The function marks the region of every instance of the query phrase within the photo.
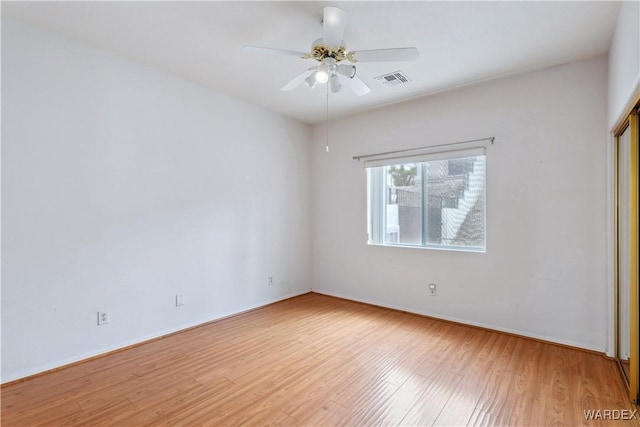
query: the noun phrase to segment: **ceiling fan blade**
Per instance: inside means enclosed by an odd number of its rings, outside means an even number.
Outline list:
[[[303,58],[306,54],[302,52],[280,49],[254,46],[246,45],[242,47],[243,52],[253,54],[260,54],[267,55],[276,54],[290,56],[294,56],[299,58]]]
[[[324,7],[323,26],[323,41],[326,46],[333,47],[338,47],[341,45],[348,15],[347,12],[337,7]]]
[[[366,94],[370,92],[370,88],[356,75],[351,78],[347,77],[341,78],[341,82],[347,87],[355,93],[356,95],[361,96]]]
[[[313,73],[314,69],[313,67],[304,71],[282,87],[281,88],[282,91],[290,91],[294,89],[298,86],[303,83],[305,79]]]
[[[347,57],[351,62],[378,62],[401,61],[411,61],[416,59],[419,54],[417,48],[413,47],[401,48],[379,49],[372,50],[350,51]]]

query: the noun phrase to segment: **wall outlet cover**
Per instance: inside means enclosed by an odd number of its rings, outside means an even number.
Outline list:
[[[108,324],[109,322],[109,315],[108,311],[98,311],[97,316],[98,314],[97,320],[97,324],[100,325]]]

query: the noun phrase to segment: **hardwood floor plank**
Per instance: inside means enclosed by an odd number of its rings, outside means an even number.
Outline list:
[[[304,416],[301,420],[300,425],[307,426],[343,426],[348,425],[349,411],[334,401],[328,400],[318,405],[308,416]]]
[[[461,379],[444,408],[438,415],[435,421],[436,425],[458,426],[467,425],[476,409],[481,394],[485,386],[484,380],[486,373],[492,371],[494,362],[490,360],[480,360],[475,363],[466,364],[467,372],[461,374]]]
[[[399,425],[406,426],[428,426],[433,425],[440,414],[447,404],[457,386],[461,379],[461,375],[450,372],[447,370],[442,370],[439,375],[431,377],[431,383],[429,386],[407,413],[401,421]]]
[[[1,388],[2,426],[222,426],[255,425],[293,426],[448,425],[515,426],[565,425],[602,426],[611,424],[611,420],[586,420],[584,410],[633,410],[614,363],[601,355],[458,324],[316,294],[308,294],[156,340]],[[622,427],[639,425],[632,420],[618,420],[615,425]]]
[[[432,383],[431,379],[412,374],[393,394],[392,393],[386,401],[374,408],[363,407],[356,411],[350,418],[351,425],[373,425],[394,426],[399,425],[403,419],[410,410],[423,396]]]

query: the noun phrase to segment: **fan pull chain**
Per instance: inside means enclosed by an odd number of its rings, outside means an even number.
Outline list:
[[[327,84],[326,87],[326,143],[325,150],[327,154],[329,151],[329,84]]]

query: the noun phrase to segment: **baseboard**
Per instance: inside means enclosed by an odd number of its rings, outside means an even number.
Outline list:
[[[74,360],[70,360],[58,365],[38,370],[34,372],[8,381],[0,385],[5,386],[25,381],[95,359],[100,358],[171,336],[188,330],[200,327],[225,319],[260,309],[276,303],[307,294],[312,293],[378,307],[395,310],[458,324],[510,335],[522,338],[534,340],[550,344],[598,354],[609,358],[603,350],[595,348],[577,342],[558,340],[554,338],[496,326],[428,312],[366,299],[358,298],[337,293],[333,293],[315,290],[289,294],[272,300],[265,301],[247,309],[218,316],[191,324],[183,325],[173,330],[163,331],[154,335],[143,337],[135,342],[127,343],[112,348],[102,349],[92,354],[83,355]]]
[[[111,347],[103,348],[91,353],[86,353],[79,356],[54,365],[37,369],[30,373],[24,374],[20,374],[15,378],[1,383],[0,386],[7,386],[29,380],[44,375],[61,370],[86,362],[124,351],[133,348],[183,332],[256,310],[293,298],[310,293],[310,289],[302,292],[287,294],[277,298],[260,302],[257,305],[238,311],[227,313],[210,318],[180,326],[174,329],[166,330],[162,331]]]
[[[348,296],[337,293],[333,293],[315,290],[310,292],[322,295],[389,309],[405,312],[444,321],[466,326],[470,326],[485,330],[506,334],[514,336],[538,341],[546,343],[597,354],[609,358],[604,350],[581,343],[570,341],[559,340],[555,338],[497,326],[479,322],[475,322],[450,316],[444,316],[424,311],[412,309],[405,307],[382,303],[375,301]]]

